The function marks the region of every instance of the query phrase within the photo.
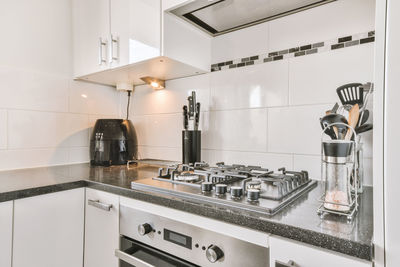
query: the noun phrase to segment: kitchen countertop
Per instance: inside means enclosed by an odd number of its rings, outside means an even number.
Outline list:
[[[345,216],[339,217],[327,214],[322,221],[316,212],[319,205],[318,200],[324,190],[321,184],[301,197],[277,214],[273,216],[266,215],[262,217],[258,214],[196,203],[168,196],[145,192],[136,191],[131,189],[131,181],[144,178],[155,177],[159,168],[145,165],[128,169],[124,166],[104,167],[92,167],[88,164],[75,164],[60,166],[17,170],[0,172],[0,202],[12,200],[81,187],[88,187],[109,192],[136,199],[196,214],[269,233],[349,255],[371,261],[373,257],[372,235],[373,231],[373,214],[372,187],[366,187],[364,192],[361,196],[360,210],[352,223],[347,223]]]

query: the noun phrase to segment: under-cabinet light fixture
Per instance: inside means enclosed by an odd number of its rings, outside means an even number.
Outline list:
[[[141,77],[140,79],[149,85],[154,89],[158,90],[160,89],[164,89],[165,87],[165,81],[160,79],[155,78],[147,76],[148,77]]]

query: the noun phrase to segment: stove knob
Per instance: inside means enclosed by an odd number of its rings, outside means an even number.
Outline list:
[[[138,231],[141,236],[143,236],[153,231],[153,229],[150,224],[146,223],[144,224],[142,224],[138,226]]]
[[[211,192],[212,190],[212,186],[214,185],[210,182],[204,182],[201,184],[201,188],[202,192]]]
[[[227,191],[227,185],[225,184],[217,184],[215,188],[215,191],[216,195],[220,196],[221,195],[225,195],[225,194]]]
[[[248,189],[247,192],[247,200],[251,202],[254,201],[258,201],[258,200],[260,196],[260,190],[256,189]]]
[[[234,198],[239,198],[241,197],[243,192],[242,187],[238,186],[231,186],[231,197]]]
[[[217,246],[213,245],[212,245],[207,249],[206,254],[206,256],[208,260],[212,263],[214,263],[223,257],[224,255],[223,251]]]

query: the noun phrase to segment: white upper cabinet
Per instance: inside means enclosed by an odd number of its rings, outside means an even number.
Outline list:
[[[139,78],[148,76],[165,80],[190,76],[202,73],[208,72],[210,68],[211,48],[211,37],[173,15],[169,14],[166,10],[185,1],[137,0],[73,0],[73,13],[74,25],[73,29],[74,43],[74,76],[78,79],[114,86],[120,83],[136,85],[145,83]]]
[[[110,39],[113,38],[113,42],[110,46],[110,59],[111,67],[117,67],[135,63],[152,58],[160,56],[161,42],[160,16],[161,12],[161,5],[160,0],[111,0],[111,34]]]
[[[73,37],[73,45],[74,75],[78,77],[85,74],[92,73],[104,70],[108,68],[108,47],[110,32],[109,14],[110,10],[109,0],[73,0],[73,28],[74,32]]]

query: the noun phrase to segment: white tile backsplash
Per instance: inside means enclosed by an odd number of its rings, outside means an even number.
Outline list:
[[[211,59],[212,63],[217,63],[226,61],[234,59],[257,55],[264,53],[268,51],[268,33],[269,23],[263,23],[258,25],[248,28],[241,30],[236,31],[216,37],[212,39],[212,55]]]
[[[267,150],[267,142],[266,138],[267,132],[267,109],[263,108],[261,109],[226,110],[224,111],[213,111],[209,112],[209,124],[208,129],[204,129],[202,136],[202,147],[210,149],[229,150],[243,151],[266,152]]]
[[[0,149],[6,149],[7,147],[7,110],[0,109]]]
[[[0,2],[0,31],[8,41],[0,43],[0,170],[24,168],[82,162],[87,162],[89,158],[89,132],[93,117],[119,117],[120,107],[119,99],[120,93],[110,87],[73,81],[72,76],[72,61],[71,0],[54,1],[50,0],[39,0],[34,2],[26,0],[17,1],[8,0]]]
[[[92,114],[103,115],[113,115],[118,118],[120,112],[119,108],[120,94],[114,88],[107,86],[100,85],[71,80],[70,83],[69,106],[69,112],[76,113]]]
[[[252,108],[279,106],[284,106],[288,104],[288,60],[282,60],[266,64],[260,64],[243,68],[237,68],[224,71],[220,71],[211,73],[210,85],[211,91],[211,109],[218,110]]]
[[[279,19],[273,20],[269,23],[269,49],[273,51],[285,49],[301,45],[305,45],[330,39],[369,31],[375,29],[375,0],[339,0],[334,2],[291,15],[283,17]]]
[[[293,155],[293,166],[295,170],[307,170],[311,179],[320,180],[322,179],[321,174],[321,157],[320,155],[314,156],[316,155],[305,155],[297,154]]]
[[[12,150],[0,150],[0,170],[18,169],[25,168],[65,164],[69,163],[68,152],[68,148],[64,147],[53,147],[55,148],[37,149],[30,148],[24,149]]]
[[[201,111],[209,111],[209,82],[209,74],[196,76],[173,80],[167,81],[166,86],[169,90],[155,90],[146,85],[136,87],[131,99],[132,103],[131,115],[153,114],[162,113],[175,113],[182,112],[183,105],[187,105],[187,98],[192,91],[196,91],[197,101],[201,103]],[[124,103],[122,107],[123,113],[125,115],[126,99],[127,97],[123,97]]]
[[[43,73],[0,66],[0,106],[6,108],[12,108],[34,110],[47,111],[68,112],[68,84],[69,76]]]
[[[320,154],[321,128],[319,121],[319,119],[330,107],[330,105],[314,105],[310,106],[299,106],[280,108],[272,108],[268,110],[268,152],[307,154],[316,155]]]
[[[348,48],[335,50],[329,52],[316,54],[303,57],[289,58],[289,93],[290,105],[298,105],[322,103],[329,103],[340,102],[336,92],[336,88],[343,84],[355,82],[365,83],[373,80],[374,56],[374,44],[371,43]]]

